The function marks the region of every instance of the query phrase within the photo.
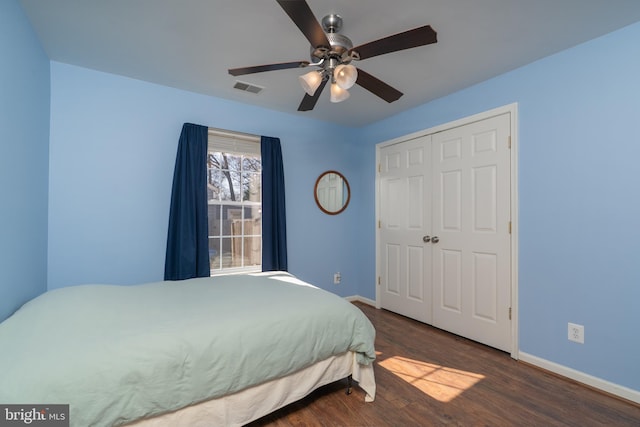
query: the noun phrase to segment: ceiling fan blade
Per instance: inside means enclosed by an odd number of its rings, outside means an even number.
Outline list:
[[[393,35],[352,48],[349,52],[358,52],[360,61],[361,60],[388,53],[435,43],[437,42],[437,34],[429,25],[417,28]]]
[[[298,108],[298,111],[308,111],[313,110],[323,90],[327,83],[328,79],[324,79],[319,86],[313,96],[311,96],[305,93],[305,95],[302,100]]]
[[[329,48],[331,47],[326,35],[310,8],[305,0],[277,0],[278,3],[298,27],[314,48],[322,47]]]
[[[309,65],[309,61],[298,61],[294,62],[271,64],[238,68],[228,70],[229,74],[236,76],[262,72],[278,70],[294,68],[303,68]]]
[[[387,84],[368,73],[360,69],[357,69],[358,75],[356,83],[389,103],[394,102],[404,94]]]

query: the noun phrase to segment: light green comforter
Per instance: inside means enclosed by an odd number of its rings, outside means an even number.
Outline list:
[[[304,283],[285,273],[272,274],[237,275],[131,286],[89,285],[64,288],[48,292],[26,304],[12,316],[0,324],[0,402],[28,404],[70,404],[72,426],[108,426],[122,424],[143,417],[171,411],[193,403],[232,393],[253,385],[286,375],[330,356],[350,350],[358,353],[358,362],[370,364],[375,359],[373,326],[357,307],[335,295]]]

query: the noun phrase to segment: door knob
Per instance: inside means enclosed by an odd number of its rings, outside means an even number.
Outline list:
[[[423,235],[423,242],[428,243],[431,241],[431,237],[429,235],[425,235],[424,237]]]
[[[433,236],[435,237],[431,238],[431,242],[435,244],[439,242],[439,238],[437,236]]]

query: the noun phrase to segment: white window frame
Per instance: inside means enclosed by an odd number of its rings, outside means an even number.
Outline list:
[[[208,133],[208,152],[221,152],[238,155],[252,155],[261,158],[261,149],[259,136],[218,129],[209,128]],[[210,266],[210,276],[238,273],[257,272],[262,270],[261,262],[259,265],[236,267],[219,268],[213,269],[214,265]],[[232,207],[237,205],[237,210],[241,212],[245,206],[255,206],[255,203],[248,203],[244,201],[237,201],[217,202],[208,200],[208,205],[224,205]],[[243,249],[244,252],[244,222],[243,224],[241,238]],[[209,234],[208,239],[226,237],[222,234],[220,236],[213,236]],[[222,233],[223,227],[222,228],[223,218],[221,214],[219,231],[220,229]],[[262,199],[258,208],[262,211]],[[262,229],[260,229],[260,238],[262,235]]]

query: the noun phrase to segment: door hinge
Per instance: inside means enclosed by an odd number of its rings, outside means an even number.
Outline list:
[[[508,227],[509,234],[512,234],[512,222],[510,221],[509,220]]]
[[[511,149],[512,143],[511,136],[509,136],[508,139],[508,149]]]
[[[378,227],[380,230],[381,226],[381,222],[379,219],[378,223]]]
[[[379,163],[378,166],[378,173],[381,173],[381,163]]]
[[[379,275],[377,279],[378,285],[382,284],[381,283],[381,278]]]
[[[512,320],[512,309],[513,308],[509,307],[509,320]]]

